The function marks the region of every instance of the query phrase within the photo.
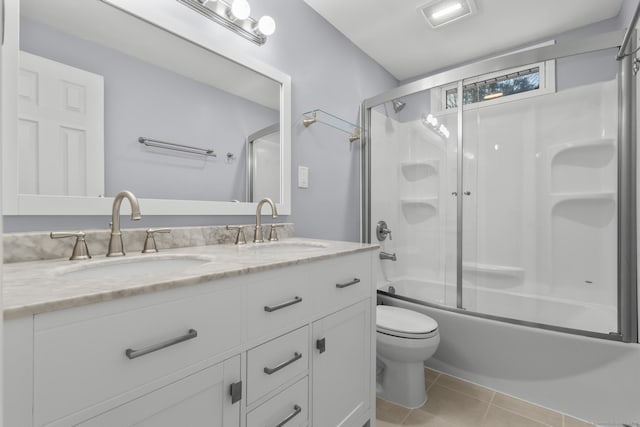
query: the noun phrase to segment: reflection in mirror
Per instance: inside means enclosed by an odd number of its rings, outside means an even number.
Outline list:
[[[247,201],[252,202],[257,202],[264,198],[270,198],[273,200],[280,192],[280,183],[278,171],[280,170],[280,131],[279,124],[275,124],[259,131],[249,136],[247,143]]]
[[[255,175],[248,173],[246,142],[252,134],[280,121],[280,83],[97,0],[43,2],[34,0],[22,0],[21,7],[19,110],[18,191],[23,194],[94,197],[113,196],[125,187],[141,198],[216,201],[247,201],[247,177]],[[138,143],[139,136],[213,150],[218,157],[206,156],[151,147]],[[280,202],[281,172],[279,150],[276,162],[260,160],[260,168],[267,168],[261,176],[269,177],[269,197]],[[278,129],[273,134],[278,140],[271,147],[280,150]]]

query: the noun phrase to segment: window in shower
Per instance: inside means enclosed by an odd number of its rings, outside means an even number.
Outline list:
[[[463,104],[467,105],[499,100],[513,95],[524,94],[521,98],[540,94],[541,89],[549,89],[545,93],[552,91],[555,86],[552,73],[545,72],[545,68],[553,66],[553,60],[546,63],[543,62],[480,76],[466,83],[463,87]],[[457,109],[457,87],[448,87],[443,89],[446,93],[443,98],[445,102],[444,109]]]

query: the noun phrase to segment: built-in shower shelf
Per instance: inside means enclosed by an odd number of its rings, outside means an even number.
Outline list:
[[[431,160],[425,160],[407,161],[403,161],[399,163],[403,169],[420,169],[418,168],[432,169],[437,172],[438,168],[439,159],[433,159]]]
[[[438,167],[439,159],[432,159],[430,160],[413,160],[400,162],[400,165],[402,174],[407,181],[414,182],[438,175]]]
[[[506,275],[520,277],[524,274],[524,268],[515,266],[502,265],[484,264],[479,263],[463,262],[463,269],[466,271],[489,274],[496,275]]]
[[[616,192],[612,191],[604,191],[600,192],[587,192],[565,193],[550,193],[551,203],[552,207],[561,203],[574,202],[597,201],[605,201],[609,200],[614,201],[616,197]]]
[[[434,197],[412,198],[404,198],[400,200],[402,205],[407,206],[427,207],[431,207],[437,210],[438,202],[438,197]]]
[[[593,138],[595,139],[580,140],[562,143],[560,144],[552,145],[548,148],[549,152],[549,159],[552,161],[558,154],[574,151],[578,153],[585,150],[615,148],[616,139],[611,138]]]
[[[337,116],[320,109],[316,109],[303,113],[303,126],[308,127],[315,123],[320,123],[343,132],[349,134],[348,140],[352,142],[359,140],[362,135],[362,128],[357,125]]]

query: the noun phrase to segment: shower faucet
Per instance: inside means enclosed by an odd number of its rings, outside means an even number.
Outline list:
[[[391,230],[388,227],[386,222],[382,220],[377,223],[376,230],[376,235],[379,241],[382,241],[386,239],[387,235],[388,235],[390,240],[392,240]]]
[[[380,260],[384,260],[397,261],[397,257],[395,253],[389,253],[382,251],[381,251],[379,255]]]

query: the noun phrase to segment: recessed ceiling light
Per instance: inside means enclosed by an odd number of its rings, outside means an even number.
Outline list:
[[[432,13],[431,17],[436,20],[451,14],[461,9],[462,9],[462,4],[458,3],[454,3],[441,9],[436,11],[437,12]]]
[[[477,11],[477,10],[474,0],[429,0],[429,1],[418,6],[418,10],[428,22],[431,27],[437,28],[443,25],[448,24],[464,17],[469,16]]]

